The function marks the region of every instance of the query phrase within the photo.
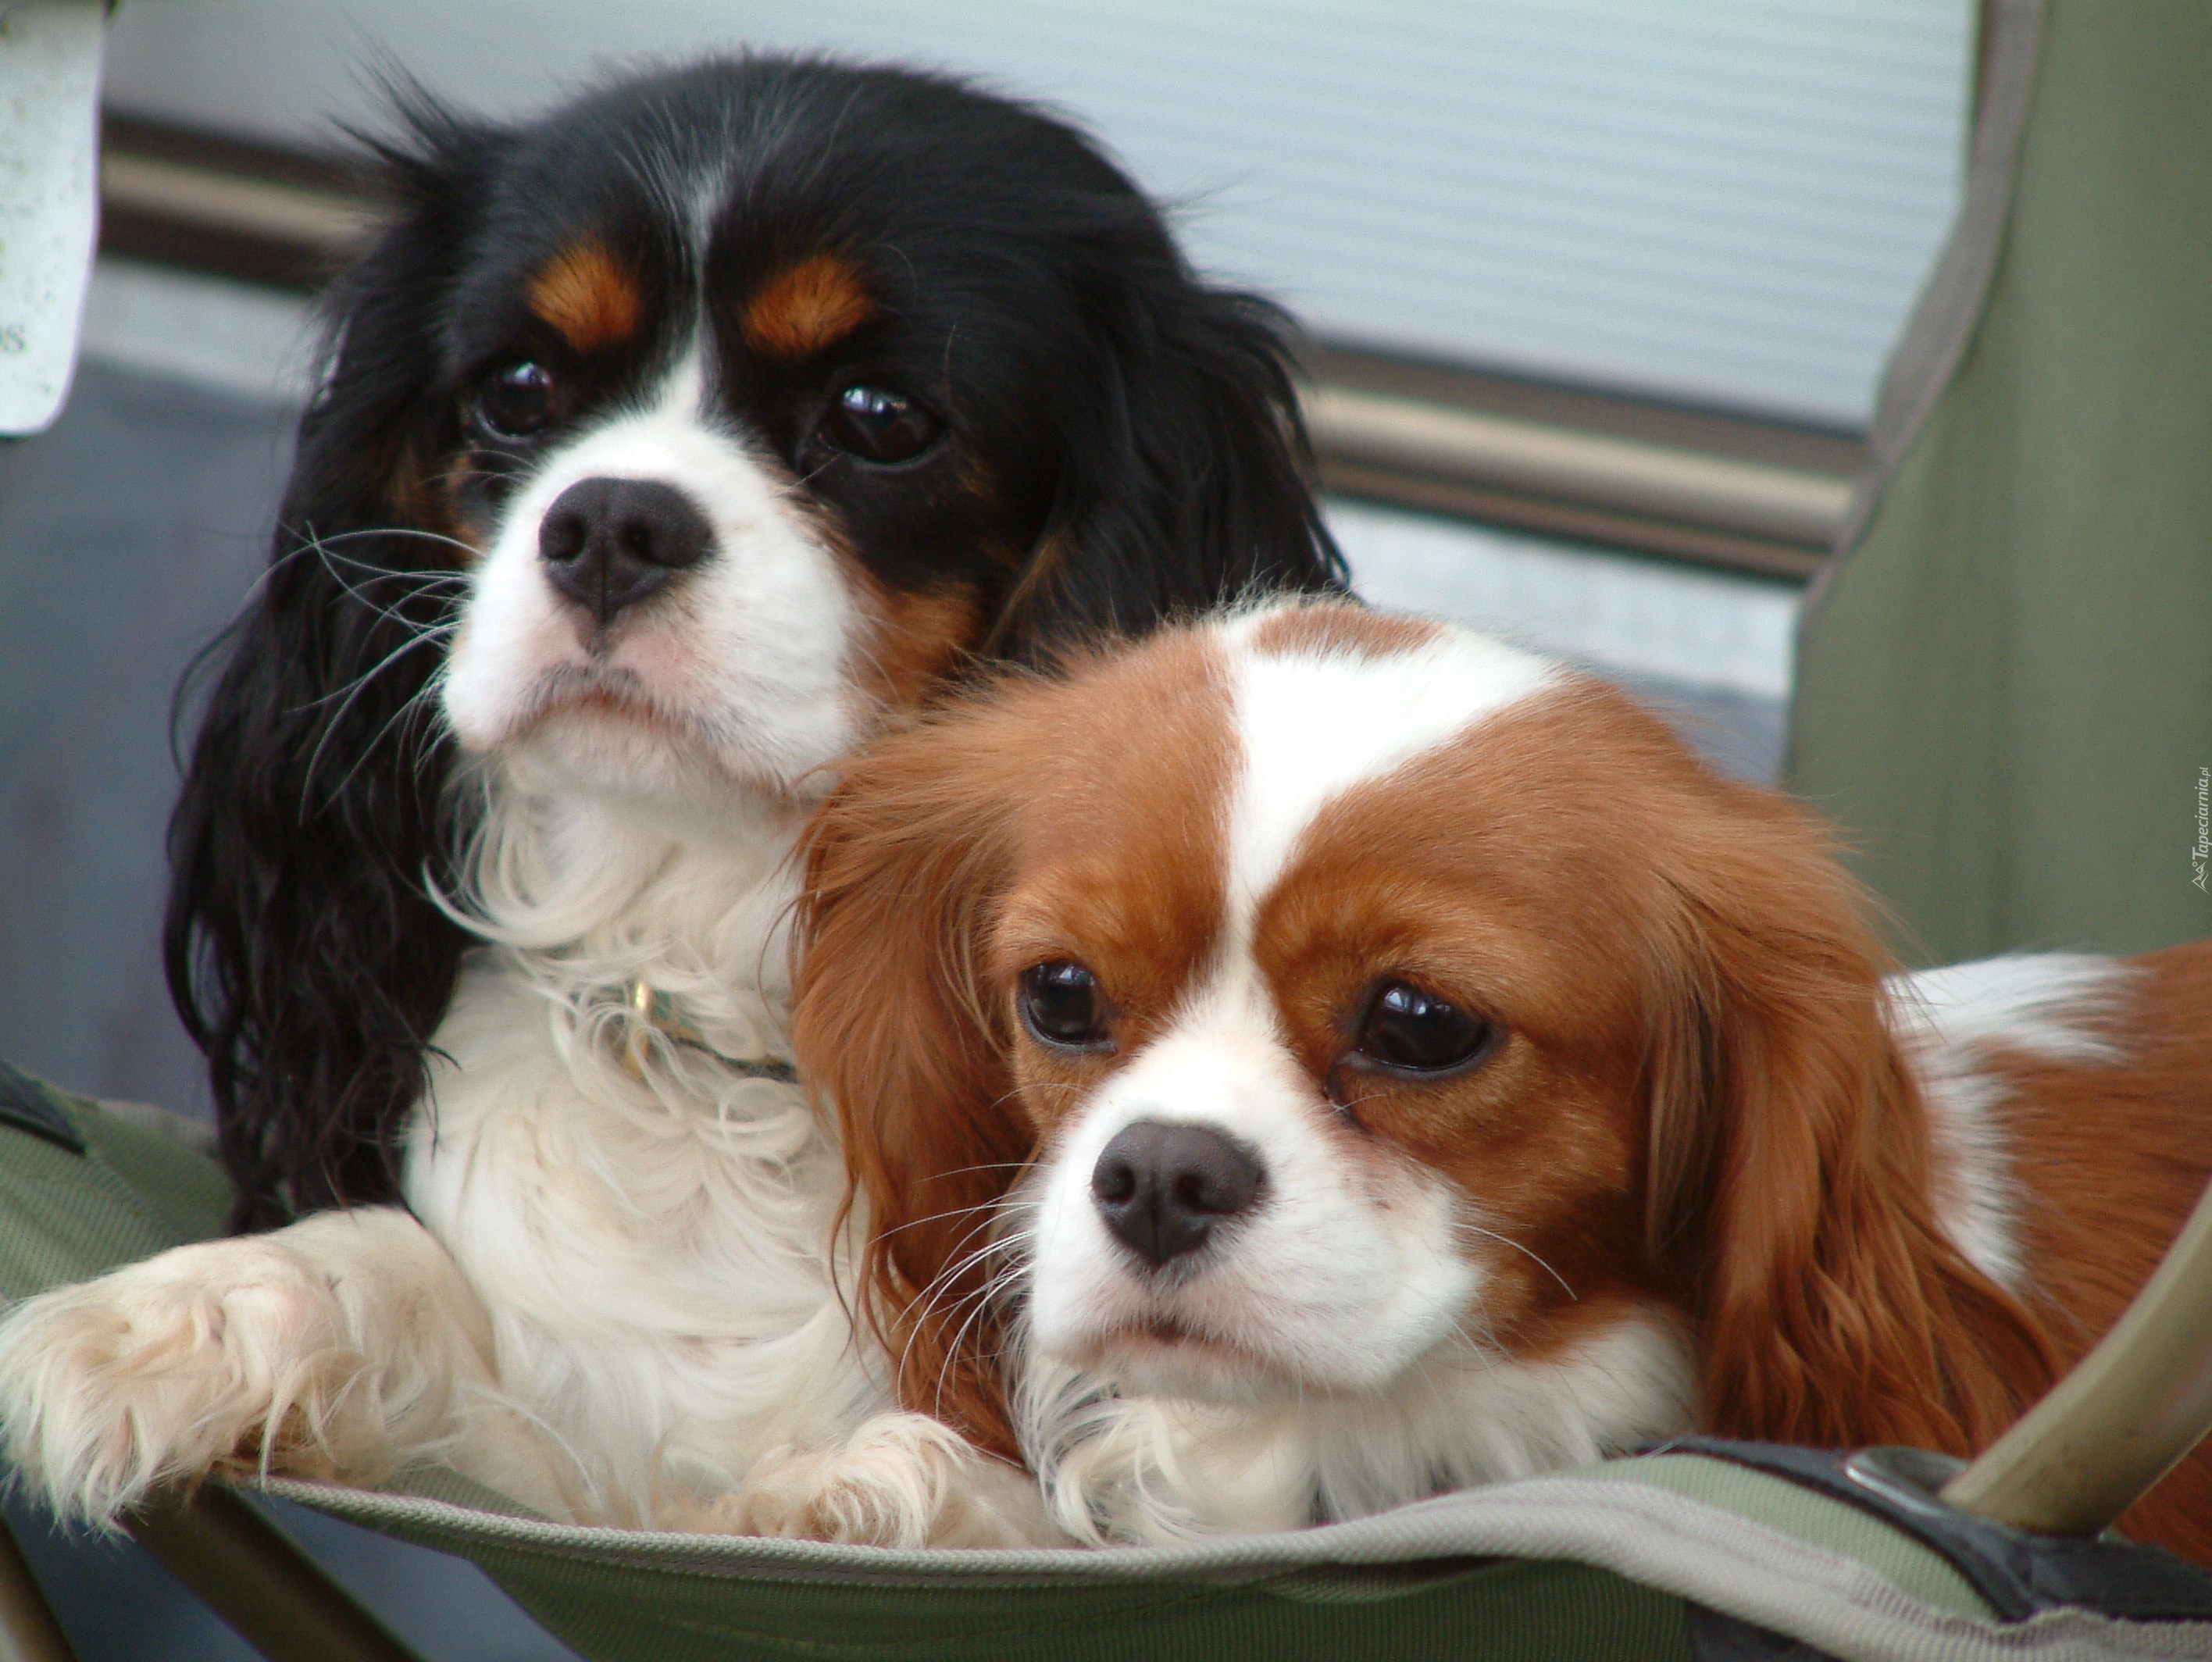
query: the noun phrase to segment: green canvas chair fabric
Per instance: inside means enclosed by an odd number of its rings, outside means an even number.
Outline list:
[[[1984,89],[1965,215],[1889,372],[1873,436],[1876,468],[1802,627],[1788,779],[1794,790],[1838,820],[1899,924],[1899,949],[1923,964],[2041,947],[2135,952],[2212,934],[2206,855],[2212,851],[2212,9],[2199,0],[2001,0],[1990,7]]]
[[[378,1492],[279,1480],[272,1492],[404,1539],[472,1559],[561,1639],[595,1662],[705,1662],[741,1658],[961,1659],[963,1662],[1091,1662],[1187,1655],[1224,1662],[1249,1659],[1687,1659],[1692,1603],[1868,1662],[2212,1657],[2212,1623],[2131,1623],[2066,1609],[2002,1625],[1972,1586],[1941,1556],[1869,1513],[1769,1475],[1692,1454],[1661,1454],[1453,1495],[1345,1526],[1170,1550],[1103,1552],[902,1552],[751,1539],[648,1534],[554,1525],[441,1467],[414,1468]],[[219,1231],[227,1198],[219,1169],[155,1114],[127,1118],[8,1071],[0,1073],[0,1292],[12,1299]]]

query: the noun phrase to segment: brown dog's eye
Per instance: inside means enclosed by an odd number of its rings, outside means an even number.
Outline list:
[[[832,406],[820,429],[821,437],[832,446],[871,464],[892,464],[909,460],[924,452],[935,440],[940,429],[938,421],[917,402],[901,392],[863,385],[845,388]]]
[[[531,436],[552,425],[560,414],[560,387],[551,373],[540,364],[527,361],[504,366],[486,378],[478,389],[475,410],[479,422],[495,437],[514,440]]]
[[[1363,1020],[1355,1047],[1359,1055],[1384,1067],[1413,1073],[1440,1073],[1464,1067],[1477,1060],[1492,1046],[1498,1030],[1493,1025],[1404,981],[1385,982],[1374,997]]]
[[[1024,1023],[1041,1042],[1060,1048],[1093,1049],[1108,1043],[1104,1006],[1096,979],[1086,968],[1073,961],[1054,961],[1033,967],[1023,974],[1018,1003]]]

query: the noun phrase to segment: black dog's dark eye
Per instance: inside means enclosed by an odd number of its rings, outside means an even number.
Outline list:
[[[1035,1036],[1046,1044],[1066,1048],[1095,1048],[1107,1042],[1104,1008],[1096,978],[1079,964],[1061,961],[1037,964],[1024,973],[1018,1002],[1024,1023]]]
[[[887,389],[863,385],[845,388],[832,406],[819,431],[830,445],[866,461],[885,465],[902,462],[919,455],[936,440],[940,426],[929,412],[908,396]]]
[[[1443,1072],[1469,1065],[1491,1046],[1497,1030],[1488,1022],[1401,980],[1384,984],[1370,1003],[1359,1031],[1355,1048],[1361,1056],[1389,1068],[1423,1073]]]
[[[478,390],[476,409],[480,422],[496,436],[518,439],[532,435],[552,425],[560,414],[560,387],[550,372],[535,361],[507,365],[488,376]]]

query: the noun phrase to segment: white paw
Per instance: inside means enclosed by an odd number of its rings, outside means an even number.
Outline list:
[[[816,1453],[784,1452],[762,1460],[740,1489],[704,1509],[689,1526],[704,1531],[902,1548],[1010,1547],[1061,1542],[1045,1520],[1041,1496],[1029,1475],[983,1453],[943,1423],[920,1415],[893,1412],[866,1421],[840,1448]]]
[[[0,1319],[0,1424],[13,1468],[63,1517],[107,1526],[161,1485],[195,1481],[214,1471],[283,1473],[362,1480],[379,1476],[393,1462],[398,1424],[437,1413],[422,1379],[398,1380],[363,1354],[359,1340],[362,1310],[313,1245],[368,1246],[377,1229],[335,1214],[272,1235],[186,1246],[84,1284],[55,1289],[17,1306]]]

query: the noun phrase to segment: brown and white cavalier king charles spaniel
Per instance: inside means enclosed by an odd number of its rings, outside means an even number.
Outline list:
[[[336,287],[329,367],[306,418],[270,569],[226,643],[174,825],[169,967],[181,1011],[206,1052],[241,1228],[289,1228],[183,1250],[27,1303],[0,1328],[0,1411],[16,1469],[61,1511],[106,1521],[161,1484],[240,1468],[371,1479],[428,1450],[554,1517],[921,1543],[1029,1536],[1035,1486],[896,1404],[885,1362],[852,1339],[841,1155],[791,1076],[786,941],[798,830],[852,748],[978,660],[1018,660],[1261,588],[1335,590],[1342,567],[1310,494],[1279,312],[1194,277],[1154,209],[1091,141],[1050,115],[938,76],[762,56],[626,76],[531,122],[488,125],[418,104],[381,162],[393,213],[377,245]]]
[[[1252,607],[944,713],[866,754],[814,827],[795,1034],[801,1064],[838,1107],[870,1226],[869,1310],[905,1361],[905,1399],[1031,1463],[1060,1527],[1088,1540],[1151,1542],[1351,1517],[1447,1489],[1589,1460],[1690,1431],[1838,1447],[1898,1442],[1964,1453],[1986,1444],[2113,1322],[2177,1232],[2212,1169],[2212,951],[2008,957],[1908,976],[1892,973],[1824,827],[1781,795],[1719,777],[1629,697],[1586,676],[1474,634],[1331,603]],[[2199,1452],[2128,1518],[2138,1536],[2212,1559],[2212,1455]]]

